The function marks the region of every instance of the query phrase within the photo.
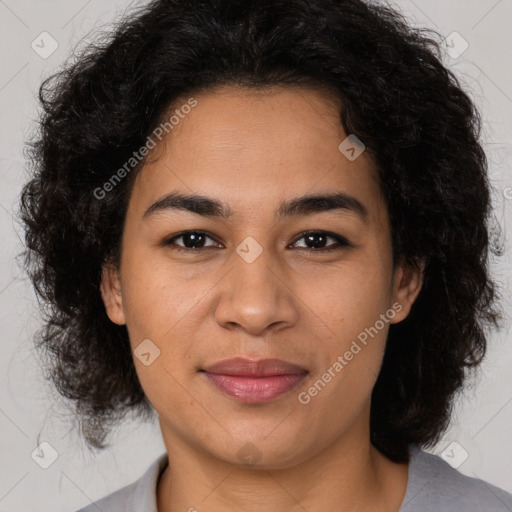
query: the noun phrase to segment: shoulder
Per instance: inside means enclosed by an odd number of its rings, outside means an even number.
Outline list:
[[[512,495],[503,490],[480,479],[467,476],[452,468],[448,463],[438,456],[427,453],[419,449],[416,445],[412,445],[410,453],[409,478],[406,494],[399,512],[427,512],[431,511],[456,512],[512,512]]]
[[[157,484],[159,476],[169,461],[165,452],[157,458],[140,478],[132,483],[80,509],[76,512],[98,512],[99,509],[103,512],[122,512],[136,510],[139,512],[157,512],[156,497]]]

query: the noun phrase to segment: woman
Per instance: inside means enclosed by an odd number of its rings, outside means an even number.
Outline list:
[[[90,47],[77,61],[41,85],[42,132],[31,145],[35,174],[22,193],[22,210],[27,232],[27,268],[38,292],[51,307],[50,319],[38,337],[38,346],[50,356],[53,380],[61,393],[74,401],[81,432],[92,447],[103,448],[110,428],[129,411],[158,419],[166,449],[138,481],[81,510],[171,512],[179,510],[244,511],[346,510],[397,511],[512,510],[512,495],[479,479],[466,477],[421,448],[435,445],[448,424],[454,397],[462,389],[466,372],[480,364],[486,349],[485,325],[497,324],[496,286],[488,272],[490,195],[486,159],[478,140],[480,116],[452,73],[441,64],[437,41],[412,28],[393,9],[352,0],[159,0],[122,22],[106,42]]]

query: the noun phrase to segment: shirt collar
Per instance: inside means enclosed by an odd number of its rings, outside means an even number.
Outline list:
[[[129,504],[130,510],[138,510],[146,512],[158,512],[157,507],[157,487],[160,475],[162,474],[168,464],[168,457],[167,453],[162,453],[151,465],[135,484],[132,491],[132,495]]]

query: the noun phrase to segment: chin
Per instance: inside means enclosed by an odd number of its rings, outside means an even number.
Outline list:
[[[271,439],[266,439],[262,438],[260,430],[260,435],[256,436],[248,436],[246,432],[244,436],[235,436],[227,438],[224,444],[224,449],[219,449],[220,444],[214,447],[204,447],[204,449],[210,452],[216,458],[228,464],[242,467],[265,470],[277,470],[286,469],[294,466],[307,459],[309,450],[303,450],[298,447],[298,442],[300,439],[295,440],[293,436],[276,436]]]

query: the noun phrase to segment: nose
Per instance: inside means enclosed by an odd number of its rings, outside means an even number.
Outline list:
[[[233,255],[233,266],[221,282],[218,291],[220,295],[216,307],[215,315],[217,323],[221,326],[228,329],[241,329],[250,334],[261,336],[268,330],[275,330],[292,326],[297,322],[298,318],[297,300],[290,286],[286,271],[282,271],[282,266],[270,252],[265,250],[253,261],[245,259],[237,253]]]

